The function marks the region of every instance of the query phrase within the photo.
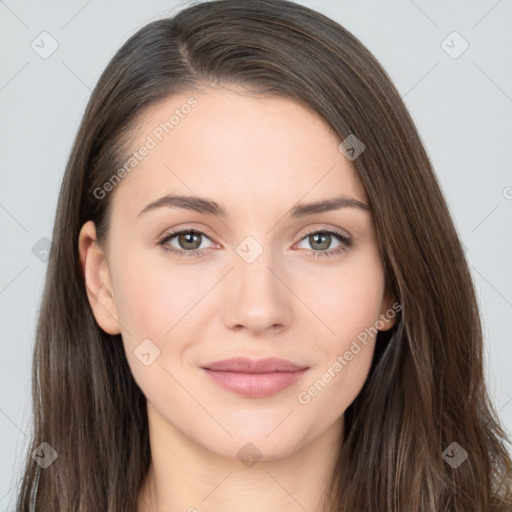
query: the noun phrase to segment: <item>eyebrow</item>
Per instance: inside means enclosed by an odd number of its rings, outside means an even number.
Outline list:
[[[222,205],[210,199],[193,196],[171,195],[166,195],[146,205],[141,212],[139,212],[138,217],[161,207],[180,208],[221,217],[227,217],[227,211]],[[343,195],[339,197],[315,202],[298,204],[292,207],[289,216],[297,218],[305,216],[339,209],[348,207],[370,212],[369,206],[355,198]]]

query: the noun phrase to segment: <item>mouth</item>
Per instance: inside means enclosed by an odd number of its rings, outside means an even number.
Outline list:
[[[283,359],[271,358],[256,360],[244,357],[237,357],[210,363],[201,367],[211,380],[222,388],[243,396],[253,398],[261,398],[273,395],[287,388],[302,378],[309,368],[308,366],[302,366]]]

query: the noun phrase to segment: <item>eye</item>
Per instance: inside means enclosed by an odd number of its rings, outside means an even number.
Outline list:
[[[164,251],[173,253],[181,257],[187,257],[200,256],[207,253],[201,247],[202,245],[202,238],[209,239],[206,234],[201,231],[193,229],[184,229],[167,234],[157,242],[161,245]],[[177,247],[169,243],[172,239],[176,239]]]
[[[169,252],[181,257],[198,257],[208,253],[203,244],[204,239],[211,240],[205,233],[199,230],[189,228],[167,233],[158,242],[165,252]],[[313,249],[311,256],[316,257],[333,256],[341,253],[351,246],[351,239],[339,231],[322,229],[309,231],[301,240],[299,244],[304,240],[308,241]],[[335,249],[325,250],[331,245],[333,237],[338,240],[339,244]],[[177,246],[171,243],[175,238]]]
[[[333,230],[314,230],[307,233],[300,243],[305,239],[313,249],[312,256],[317,257],[332,256],[340,254],[348,248],[351,244],[351,239],[339,231]],[[339,244],[336,248],[329,250],[325,250],[330,247],[333,237],[338,240]]]

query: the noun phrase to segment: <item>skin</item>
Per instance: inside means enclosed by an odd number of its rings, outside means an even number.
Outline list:
[[[344,194],[368,204],[367,196],[353,165],[338,148],[341,140],[318,115],[287,98],[255,96],[233,86],[218,86],[194,95],[199,104],[114,188],[111,230],[105,248],[98,247],[93,221],[83,224],[79,239],[79,250],[91,308],[100,327],[109,334],[121,334],[133,377],[147,398],[152,456],[151,470],[140,494],[138,511],[289,511],[317,511],[343,430],[343,414],[359,393],[367,377],[376,339],[369,335],[367,344],[307,405],[298,402],[298,393],[309,389],[365,329],[375,324],[395,301],[385,289],[384,271],[371,212],[348,207],[293,219],[286,214],[298,202],[320,201]],[[310,368],[298,382],[270,397],[248,399],[221,388],[198,368],[201,364],[234,356],[279,357]],[[168,193],[206,197],[222,204],[229,214],[226,218],[179,208],[161,207],[138,217],[144,206]],[[203,231],[201,256],[186,258],[165,252],[156,242],[173,228],[193,228]],[[176,95],[144,111],[132,150],[139,148],[153,129],[193,94]],[[333,235],[323,244],[305,233],[309,230],[334,229],[350,236],[353,243],[339,254],[315,258],[313,253],[334,251],[344,244]],[[247,236],[252,236],[264,251],[250,264],[236,252],[237,247]],[[148,337],[161,353],[148,367],[133,354],[137,346]],[[257,447],[262,457],[250,468],[236,454],[248,441]],[[185,253],[198,246],[180,244],[177,235],[166,243]],[[384,330],[391,328],[395,319],[384,318]]]

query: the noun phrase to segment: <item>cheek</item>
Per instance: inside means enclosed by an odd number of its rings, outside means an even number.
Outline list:
[[[117,314],[122,326],[122,337],[126,355],[135,380],[144,392],[152,392],[160,387],[157,383],[173,381],[165,369],[171,371],[195,339],[191,334],[197,321],[197,313],[200,309],[201,298],[205,296],[215,283],[214,278],[193,270],[192,266],[179,268],[166,261],[165,256],[152,259],[145,256],[146,260],[137,258],[137,254],[131,253],[129,257],[120,258],[113,267],[117,270],[113,280],[116,299]]]
[[[143,263],[131,254],[130,258],[126,257],[117,262],[114,286],[117,312],[121,325],[124,350],[134,379],[147,398],[158,392],[171,378],[165,371],[171,359],[183,348],[177,345],[178,337],[173,338],[172,353],[168,347],[173,335],[181,326],[180,319],[187,312],[184,306],[183,293],[180,289],[181,280],[176,277],[177,272],[162,278],[162,270],[155,265]]]
[[[157,340],[163,341],[172,335],[170,331],[187,317],[192,308],[196,305],[211,286],[210,281],[198,272],[193,272],[191,267],[178,267],[174,264],[166,262],[165,256],[153,259],[140,259],[135,256],[124,259],[117,264],[116,281],[114,285],[116,298],[117,311],[121,322],[132,337],[153,337]]]
[[[385,286],[382,265],[377,253],[372,250],[366,253],[360,252],[351,257],[337,270],[330,272],[324,286],[319,286],[320,280],[309,278],[304,283],[303,293],[311,307],[329,328],[326,338],[331,340],[340,350],[367,327],[373,326],[379,318]]]
[[[384,276],[379,256],[376,250],[365,254],[361,253],[347,262],[340,271],[329,276],[330,285],[325,293],[320,293],[319,289],[309,296],[321,313],[321,317],[333,332],[319,339],[318,351],[323,353],[322,359],[299,396],[297,401],[306,407],[307,413],[323,415],[326,421],[334,421],[354,400],[364,385],[370,369],[374,351],[377,330],[375,325],[380,316],[384,287]]]

